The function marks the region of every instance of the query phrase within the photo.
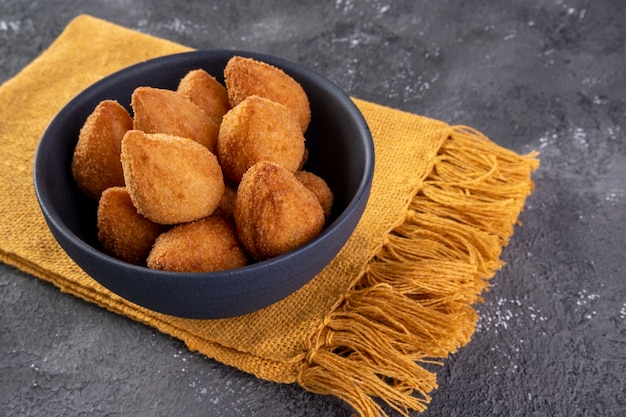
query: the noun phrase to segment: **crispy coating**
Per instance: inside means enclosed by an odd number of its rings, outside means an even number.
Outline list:
[[[302,162],[301,160],[298,170],[302,170],[305,165],[307,162],[309,157],[309,153],[308,149],[305,148],[304,150]]]
[[[214,153],[219,130],[219,126],[195,104],[175,91],[150,87],[139,87],[132,92],[131,103],[134,114],[134,129],[143,131],[147,133],[160,133],[189,138],[201,144]]]
[[[80,189],[91,198],[98,200],[104,190],[110,187],[124,185],[124,180],[120,158],[121,141],[126,131],[132,129],[133,121],[127,110],[117,102],[112,100],[106,100],[99,103],[87,119],[80,131],[78,141],[75,148],[71,165],[71,170],[75,181]]]
[[[225,82],[231,106],[234,107],[246,98],[252,95],[257,95],[279,103],[291,110],[301,128],[302,132],[306,131],[311,118],[310,104],[306,93],[302,87],[297,81],[280,69],[266,63],[250,58],[235,56],[229,60],[224,70]]]
[[[238,268],[247,264],[247,258],[238,241],[235,228],[233,224],[217,216],[212,216],[192,222],[175,226],[158,237],[148,257],[147,262],[148,267],[154,269],[182,272],[208,272]]]
[[[223,119],[218,138],[217,149],[217,155],[225,175],[234,181],[239,182],[244,173],[254,164],[261,161],[269,161],[280,165],[291,172],[296,172],[304,157],[305,139],[298,125],[292,117],[288,109],[280,104],[258,96],[249,96],[226,114]]]
[[[217,210],[215,211],[215,215],[218,215],[229,221],[234,221],[234,214],[235,204],[237,196],[237,187],[229,181],[225,181],[225,188],[224,193],[219,203]]]
[[[123,261],[138,265],[145,266],[147,257],[157,237],[164,231],[165,227],[151,221],[138,213],[125,187],[111,187],[103,192],[98,204],[97,217],[98,238],[105,252]]]
[[[239,238],[245,250],[256,260],[264,260],[292,250],[311,240],[321,232],[325,222],[323,210],[316,196],[295,178],[294,174],[271,162],[260,162],[249,169],[243,177],[238,189],[235,211],[235,219]]]
[[[123,139],[121,157],[126,185],[133,202],[139,213],[157,223],[164,224],[173,224],[193,221],[211,215],[217,207],[224,191],[223,175],[216,157],[203,146],[190,139],[164,134],[149,134],[136,130],[128,131]]]
[[[313,173],[306,171],[297,171],[294,175],[298,181],[299,181],[316,196],[322,207],[323,208],[326,222],[330,217],[334,200],[334,195],[324,179]]]
[[[177,92],[188,99],[195,104],[209,116],[213,121],[219,125],[223,116],[230,108],[230,106],[227,92],[224,86],[206,71],[201,69],[189,71],[180,81],[177,90]]]

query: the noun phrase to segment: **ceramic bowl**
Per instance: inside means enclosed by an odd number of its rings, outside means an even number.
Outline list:
[[[361,113],[349,97],[330,81],[303,66],[272,56],[240,51],[196,51],[166,56],[140,63],[122,70],[101,80],[80,93],[62,109],[45,130],[37,149],[34,165],[34,186],[43,215],[54,237],[71,258],[91,277],[114,293],[136,304],[157,312],[180,317],[200,319],[226,318],[253,312],[277,302],[305,285],[333,259],[354,231],[368,200],[374,170],[374,148],[370,131]],[[130,97],[135,87],[142,86],[176,89],[179,80],[191,69],[203,68],[223,83],[223,70],[228,60],[235,55],[251,57],[278,67],[302,84],[310,100],[312,119],[305,135],[309,157],[305,168],[326,179],[335,196],[334,208],[330,221],[320,235],[308,243],[292,251],[265,261],[226,271],[205,273],[187,273],[159,271],[122,262],[102,252],[97,238],[96,217],[97,203],[88,199],[77,188],[71,174],[71,160],[80,129],[97,104],[104,99],[117,100],[130,111]]]

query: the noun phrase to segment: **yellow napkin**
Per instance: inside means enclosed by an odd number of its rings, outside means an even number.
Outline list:
[[[310,391],[338,396],[353,406],[360,415],[369,417],[385,415],[375,399],[380,398],[402,414],[426,409],[437,376],[420,365],[442,359],[467,343],[474,332],[477,315],[472,306],[502,263],[499,258],[533,185],[530,173],[539,166],[535,153],[523,156],[497,146],[475,130],[395,110],[361,100],[354,100],[364,115],[374,135],[377,162],[371,197],[362,219],[348,243],[327,268],[302,289],[277,304],[245,316],[219,320],[188,320],[148,311],[113,294],[86,275],[63,252],[49,233],[38,207],[32,184],[33,155],[42,131],[62,106],[88,85],[121,68],[152,57],[189,50],[184,46],[126,29],[86,15],[77,17],[45,52],[0,88],[0,176],[0,260],[55,284],[58,288],[183,340],[189,348],[267,380],[298,384]]]

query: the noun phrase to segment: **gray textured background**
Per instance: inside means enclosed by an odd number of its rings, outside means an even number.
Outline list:
[[[439,387],[425,416],[621,416],[626,408],[626,190],[624,184],[626,176],[626,51],[624,42],[625,0],[432,1],[280,0],[238,1],[42,1],[0,0],[0,82],[6,81],[44,50],[76,14],[88,13],[137,30],[203,49],[242,49],[274,54],[304,64],[325,75],[353,96],[457,124],[474,126],[498,143],[519,152],[541,150],[542,166],[534,177],[537,187],[521,217],[522,223],[503,255],[508,265],[497,274],[480,310],[479,327],[470,344],[449,358],[438,371]],[[0,416],[256,416],[260,417],[349,416],[353,410],[334,398],[310,394],[293,385],[279,385],[263,381],[188,351],[181,342],[77,299],[10,267],[0,265]]]

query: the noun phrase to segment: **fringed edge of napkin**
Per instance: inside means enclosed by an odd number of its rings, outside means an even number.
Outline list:
[[[451,127],[449,136],[440,149],[431,171],[408,205],[405,216],[386,236],[365,270],[333,311],[326,317],[322,326],[310,342],[308,358],[298,376],[298,383],[311,392],[335,395],[348,403],[363,417],[387,416],[377,398],[405,417],[412,410],[423,412],[430,401],[429,393],[437,387],[436,375],[424,365],[436,363],[469,342],[474,332],[478,315],[472,306],[482,300],[481,293],[489,287],[489,280],[504,263],[500,259],[502,248],[507,245],[526,198],[535,187],[529,175],[540,165],[535,152],[522,156],[497,145],[477,131],[465,126]]]

